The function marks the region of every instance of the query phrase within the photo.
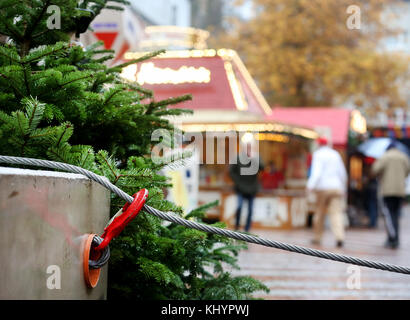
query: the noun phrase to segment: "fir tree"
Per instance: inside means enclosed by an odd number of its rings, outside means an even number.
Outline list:
[[[84,31],[93,18],[104,8],[120,10],[119,6],[106,5],[108,1],[46,0],[22,1],[0,0],[0,33],[5,41],[0,46],[0,153],[4,155],[22,156],[59,161],[77,165],[107,177],[110,181],[131,195],[142,188],[149,189],[148,204],[161,210],[184,214],[181,208],[164,199],[163,189],[170,186],[169,181],[158,173],[162,166],[154,163],[149,155],[152,147],[151,135],[154,130],[161,129],[174,130],[172,124],[163,117],[190,112],[182,109],[169,109],[168,106],[190,99],[189,95],[156,102],[151,92],[134,84],[124,82],[119,75],[122,68],[131,63],[137,63],[162,53],[156,52],[119,66],[109,67],[103,63],[113,58],[112,51],[99,49],[103,43],[97,43],[87,48],[71,43],[69,38]],[[247,299],[255,290],[268,290],[265,286],[250,277],[233,277],[225,270],[225,266],[237,267],[236,256],[244,245],[223,237],[202,232],[175,225],[168,225],[159,219],[148,214],[140,214],[111,245],[111,258],[109,264],[109,298],[144,299]],[[47,24],[47,8],[51,5],[58,5],[61,11],[61,29],[48,29]],[[189,213],[186,218],[202,221],[205,210],[216,204],[212,203]],[[113,215],[125,202],[112,194],[111,211]],[[116,0],[109,3],[127,4],[127,1]]]

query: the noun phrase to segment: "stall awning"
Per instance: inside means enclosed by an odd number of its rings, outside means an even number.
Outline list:
[[[285,123],[300,126],[311,128],[320,131],[322,128],[330,130],[332,143],[336,146],[342,147],[347,146],[348,140],[348,134],[350,123],[350,118],[351,110],[331,107],[291,107],[287,108],[281,107],[272,108],[272,114],[266,117],[266,120]]]
[[[215,50],[211,49],[203,50],[176,50],[167,52],[146,62],[124,68],[122,74],[125,78],[136,81],[145,88],[152,90],[156,101],[191,93],[194,100],[179,104],[175,107],[191,109],[195,111],[208,111],[213,110],[221,112],[232,112],[237,111],[263,117],[271,113],[271,109],[267,103],[244,65],[235,51],[227,49]],[[124,59],[136,59],[145,53],[129,52],[124,55]]]

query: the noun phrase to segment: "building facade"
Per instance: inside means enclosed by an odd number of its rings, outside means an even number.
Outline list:
[[[148,25],[170,25],[184,27],[189,27],[191,24],[191,0],[154,0],[156,1],[148,0],[131,0],[131,6],[138,15],[142,16]]]

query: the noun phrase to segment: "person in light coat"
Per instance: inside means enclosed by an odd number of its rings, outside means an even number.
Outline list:
[[[406,194],[405,187],[406,178],[410,173],[410,163],[407,155],[402,152],[396,147],[396,143],[392,142],[385,153],[372,165],[372,173],[379,178],[380,189],[383,200],[383,204],[382,209],[385,215],[388,237],[385,246],[394,249],[398,248],[399,244],[399,220],[401,212],[401,208],[403,200]]]
[[[322,238],[326,214],[329,214],[331,229],[336,239],[336,246],[342,247],[345,239],[344,208],[344,197],[346,192],[347,182],[347,173],[342,159],[339,153],[328,146],[328,140],[322,137],[318,139],[319,148],[313,154],[312,159],[311,172],[307,184],[308,192],[316,192],[316,209],[313,220],[314,236],[312,244],[320,244]]]

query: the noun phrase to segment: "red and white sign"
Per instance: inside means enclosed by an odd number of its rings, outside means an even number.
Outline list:
[[[124,11],[119,11],[107,9],[102,10],[100,14],[93,21],[90,26],[94,31],[88,31],[80,36],[80,40],[84,46],[88,46],[100,40],[104,42],[104,48],[106,49],[115,50],[115,58],[109,64],[115,64],[122,60],[123,55],[130,50],[137,50],[139,41],[143,40],[146,36],[144,31],[145,27],[143,20],[133,13],[128,7],[124,7]]]

